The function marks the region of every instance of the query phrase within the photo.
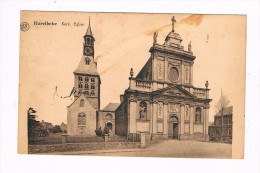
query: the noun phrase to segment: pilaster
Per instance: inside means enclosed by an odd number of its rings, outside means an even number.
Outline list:
[[[164,103],[164,112],[163,123],[164,121],[163,126],[163,134],[166,136],[168,136],[168,121],[167,121],[169,116],[168,115],[168,103]]]
[[[208,131],[209,121],[209,109],[207,108],[205,108],[205,127],[206,129],[205,134],[208,135]]]
[[[153,61],[152,65],[153,63],[153,72],[152,70],[153,76],[153,80],[157,80],[157,75],[158,71],[157,66],[157,58],[153,55],[154,56]]]
[[[129,133],[136,133],[136,109],[137,101],[132,99],[131,101],[130,99],[130,108],[129,113],[130,111],[129,118]]]
[[[164,69],[164,81],[167,82],[168,80],[168,57],[165,57],[165,59],[164,63],[165,61],[164,66],[165,64]],[[165,89],[165,86],[164,87]]]
[[[150,114],[151,112],[150,117],[150,122],[149,129],[150,133],[153,133],[153,102],[150,102],[150,110],[151,108]]]
[[[190,84],[193,85],[193,61],[190,66]]]
[[[185,120],[185,113],[184,106],[186,105],[182,104],[181,103],[181,107],[180,118],[181,116],[180,121],[180,126],[181,124],[180,129],[180,133],[181,135],[184,134],[184,130]]]
[[[190,105],[190,134],[193,134],[194,132],[194,120],[195,114],[194,109],[194,105]]]
[[[158,108],[158,104],[159,103],[155,102],[153,104],[153,118],[152,129],[152,133],[155,134],[157,133],[157,118]]]
[[[181,84],[184,84],[185,82],[185,76],[184,69],[185,65],[184,67],[184,63],[185,62],[181,61],[181,69],[180,67],[181,79],[180,77],[181,81]]]
[[[203,128],[203,133],[205,136],[206,132],[206,128],[207,130],[206,125],[206,116],[205,118],[206,113],[205,112],[205,108],[203,107],[201,107],[202,112],[202,116]]]

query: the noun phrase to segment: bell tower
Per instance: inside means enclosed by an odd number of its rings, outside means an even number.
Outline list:
[[[94,57],[94,42],[95,40],[93,36],[90,24],[90,18],[89,20],[89,24],[85,35],[84,36],[84,42],[83,51],[83,55],[88,56]]]
[[[100,108],[100,86],[101,82],[100,77],[97,71],[97,62],[94,61],[94,43],[95,39],[93,36],[90,23],[90,18],[89,20],[89,24],[86,32],[84,36],[83,35],[84,40],[83,47],[83,55],[76,70],[74,72],[74,87],[76,91],[74,93],[74,99],[76,99],[82,94],[90,101],[93,106],[99,110]]]

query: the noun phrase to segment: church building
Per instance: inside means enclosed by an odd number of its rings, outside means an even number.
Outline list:
[[[131,67],[129,81],[129,87],[125,90],[124,94],[120,96],[121,103],[116,110],[115,117],[115,133],[118,135],[127,136],[130,134],[136,134],[143,132],[152,139],[170,139],[191,140],[208,141],[209,137],[208,134],[209,102],[210,104],[208,82],[207,80],[205,84],[205,88],[200,88],[193,86],[193,66],[196,58],[193,54],[191,48],[191,41],[188,46],[188,50],[183,49],[181,36],[175,32],[174,25],[176,21],[173,16],[172,21],[172,29],[165,39],[165,41],[162,45],[157,42],[157,31],[154,35],[154,41],[150,51],[150,57],[139,73],[134,78],[134,71]]]
[[[89,21],[89,25],[85,35],[84,34],[83,55],[79,63],[77,68],[74,72],[74,87],[72,91],[74,96],[74,100],[72,104],[67,107],[67,135],[81,135],[88,136],[88,135],[92,136],[96,135],[95,131],[97,128],[97,124],[98,112],[100,109],[100,86],[101,82],[100,77],[97,71],[97,64],[94,60],[94,43],[95,39],[93,36],[91,29],[90,23]]]

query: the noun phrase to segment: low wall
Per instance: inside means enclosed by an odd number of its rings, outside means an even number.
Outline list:
[[[76,151],[80,151],[99,150],[120,149],[127,149],[136,148],[140,148],[140,143],[122,142],[103,142],[101,143],[67,143],[63,145],[59,144],[53,145],[29,145],[28,149],[28,153],[30,154],[39,153],[46,153],[57,152]]]
[[[200,133],[196,133],[192,134],[184,134],[180,135],[180,140],[184,140],[197,141],[209,141],[209,139],[208,135],[205,136],[204,134]]]

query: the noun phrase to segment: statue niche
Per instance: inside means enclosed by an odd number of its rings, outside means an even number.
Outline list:
[[[142,101],[141,103],[140,101],[139,108],[139,113],[140,119],[146,119],[147,115],[147,106],[146,102]]]
[[[195,117],[195,123],[201,123],[201,108],[199,107],[196,108]]]

